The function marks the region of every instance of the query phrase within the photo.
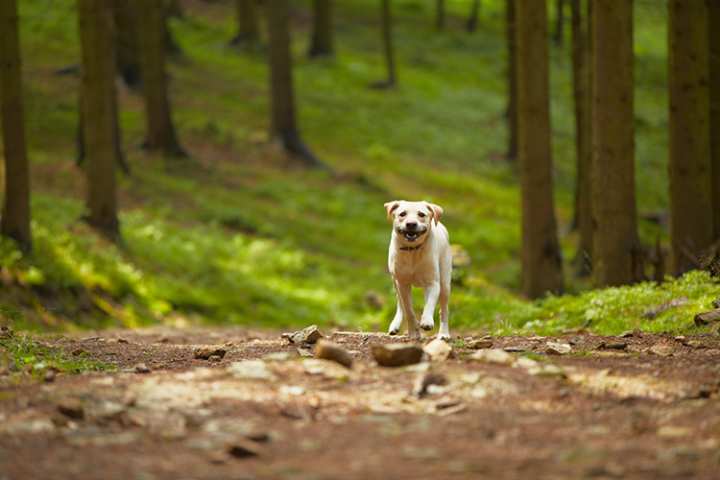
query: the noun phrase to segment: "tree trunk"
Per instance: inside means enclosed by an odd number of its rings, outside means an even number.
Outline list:
[[[714,227],[714,239],[720,239],[720,2],[714,1],[708,1],[710,25],[709,32],[709,44],[710,88],[709,92],[710,98],[710,124],[712,184],[712,201],[714,217],[713,221]]]
[[[308,54],[310,57],[329,56],[334,55],[333,22],[333,5],[332,0],[314,0],[314,6],[313,10],[314,14],[313,30],[310,47]]]
[[[556,8],[555,27],[553,35],[553,39],[554,43],[558,46],[562,46],[564,41],[565,7],[565,0],[556,0]]]
[[[290,41],[289,8],[288,0],[274,0],[266,5],[268,31],[269,35],[269,54],[271,101],[271,137],[280,140],[287,152],[292,154],[308,165],[318,167],[322,165],[302,141],[297,127],[295,110],[294,89],[292,74],[292,61],[290,49]]]
[[[476,31],[479,17],[480,9],[480,0],[473,0],[472,3],[471,8],[466,24],[466,30],[471,33]]]
[[[634,170],[633,35],[632,25],[633,13],[632,0],[617,0],[612,2],[595,2],[593,14],[593,103],[592,107],[593,117],[592,203],[593,215],[593,274],[595,283],[599,286],[626,284],[636,280],[638,246]]]
[[[18,25],[17,0],[2,0],[0,4],[0,78],[0,100],[5,164],[4,187],[5,196],[0,221],[0,234],[14,239],[22,250],[29,251],[31,244],[30,215],[30,179],[25,140],[25,128],[22,95],[21,64]]]
[[[258,43],[260,39],[260,30],[257,3],[257,0],[235,0],[238,25],[238,32],[231,41],[231,45],[254,45]]]
[[[522,286],[524,294],[532,298],[540,297],[548,292],[561,292],[563,287],[562,262],[557,233],[557,226],[554,209],[549,106],[549,64],[547,38],[547,12],[545,3],[534,0],[517,0],[516,12],[518,114],[518,129],[522,210]]]
[[[579,233],[579,243],[576,257],[577,271],[580,276],[588,275],[591,271],[592,247],[591,174],[592,151],[591,144],[591,106],[592,102],[590,64],[590,21],[591,1],[587,2],[587,15],[582,15],[582,0],[571,0],[573,84],[573,93],[575,112],[576,152],[575,223]]]
[[[396,69],[394,55],[394,51],[392,29],[392,16],[390,0],[381,0],[381,17],[383,41],[387,71],[387,80],[376,85],[379,87],[389,88],[394,87],[397,83]]]
[[[117,71],[127,86],[133,89],[140,88],[140,53],[138,39],[138,31],[137,20],[129,0],[112,0],[113,15],[115,26],[115,32]]]
[[[445,29],[445,17],[446,19],[445,10],[445,0],[436,0],[436,26],[437,30],[441,31]]]
[[[507,78],[508,86],[506,115],[508,123],[508,136],[507,159],[512,162],[517,158],[518,148],[517,125],[517,45],[515,31],[516,18],[515,13],[515,0],[506,0],[506,32],[507,54]]]
[[[162,151],[167,156],[183,156],[184,153],[178,142],[171,116],[170,105],[168,98],[168,82],[165,68],[166,60],[165,56],[164,33],[165,14],[163,10],[163,0],[134,0],[134,7],[138,14],[138,31],[141,56],[140,56],[146,119],[146,137],[144,145],[148,150]]]
[[[708,73],[708,12],[704,0],[669,0],[669,40],[670,152],[669,171],[670,181],[671,243],[672,249],[671,272],[676,275],[681,274],[694,267],[702,250],[713,242],[713,225],[710,158]]]
[[[87,219],[88,223],[102,233],[113,239],[117,238],[119,234],[117,211],[116,188],[114,167],[117,160],[116,136],[115,71],[113,37],[114,28],[112,6],[104,0],[78,0],[80,37],[82,53],[82,97],[84,142],[86,155],[87,193],[86,205],[89,212]]]

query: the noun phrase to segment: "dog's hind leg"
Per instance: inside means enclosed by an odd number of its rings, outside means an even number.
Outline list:
[[[407,324],[409,338],[416,340],[420,338],[420,334],[417,328],[415,314],[412,305],[412,286],[409,284],[401,284],[396,281],[395,283],[399,301],[402,311],[403,317]]]
[[[450,339],[449,324],[449,312],[448,307],[450,292],[450,284],[446,284],[448,285],[441,286],[439,299],[440,307],[440,327],[438,335],[438,338],[443,339]]]
[[[434,315],[440,293],[440,286],[439,282],[434,282],[425,288],[425,303],[421,318],[420,325],[423,330],[430,331],[434,329]]]

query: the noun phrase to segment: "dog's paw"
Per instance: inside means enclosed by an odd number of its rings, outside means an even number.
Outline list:
[[[437,336],[438,339],[447,341],[451,340],[451,336],[449,332],[439,332]]]
[[[393,336],[397,335],[399,332],[399,328],[398,328],[391,326],[388,331],[388,335]]]
[[[430,331],[434,329],[434,321],[431,317],[430,319],[422,319],[420,323],[420,328],[426,331]]]

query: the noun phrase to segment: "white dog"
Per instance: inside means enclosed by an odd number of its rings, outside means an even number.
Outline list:
[[[448,306],[451,284],[452,257],[447,229],[439,222],[443,209],[439,206],[425,201],[413,202],[401,200],[384,203],[388,218],[394,224],[389,248],[388,267],[393,279],[397,297],[397,310],[388,332],[392,336],[400,331],[404,319],[408,323],[408,336],[416,340],[420,337],[412,304],[412,286],[424,287],[425,303],[419,327],[428,331],[434,329],[434,313],[439,300],[440,306],[440,327],[438,337],[444,339],[450,339],[448,319]]]

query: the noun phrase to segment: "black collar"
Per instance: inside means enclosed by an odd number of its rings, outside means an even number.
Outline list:
[[[399,247],[399,250],[406,251],[414,251],[419,249],[423,247],[425,243],[424,241],[422,244],[415,246],[413,246]]]

